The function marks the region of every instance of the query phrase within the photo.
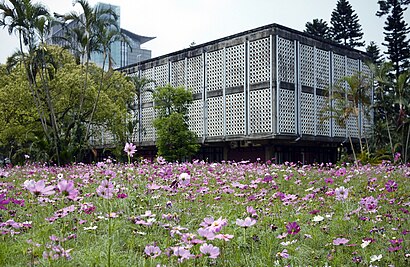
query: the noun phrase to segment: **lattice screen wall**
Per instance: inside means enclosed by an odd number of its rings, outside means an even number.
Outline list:
[[[321,113],[319,118],[316,122],[317,135],[326,136],[330,136],[330,120],[328,119],[324,119],[324,120],[321,118],[329,118],[330,116],[330,111],[326,111]],[[327,97],[318,95],[317,94],[316,98],[318,110],[320,110],[327,105],[328,100]]]
[[[241,135],[245,134],[245,120],[244,93],[238,93],[234,94],[226,95],[226,135]]]
[[[198,137],[202,137],[203,136],[204,120],[204,110],[203,103],[202,99],[198,100],[194,100],[190,106],[188,112],[189,121],[188,119],[189,130],[190,130],[196,133]]]
[[[147,108],[143,108],[142,111],[141,122],[142,120],[142,134],[141,132],[143,142],[150,141],[154,141],[155,139],[155,130],[153,126],[153,120],[155,116],[155,112],[153,107],[149,107]]]
[[[236,46],[226,48],[226,86],[227,88],[239,86],[244,86],[245,64],[245,47],[244,43]]]
[[[152,95],[151,91],[154,90],[155,86],[153,82],[151,82],[147,84],[142,88],[141,96],[142,100],[142,103],[147,103],[152,101]],[[153,69],[154,68],[150,68],[143,71],[141,76],[142,78],[146,78],[148,80],[154,80]]]
[[[278,67],[279,81],[287,82],[290,83],[294,83],[295,81],[295,50],[294,43],[293,41],[282,38],[278,38]]]
[[[169,69],[168,64],[165,64],[155,67],[155,71],[154,78],[157,87],[166,86],[169,82]]]
[[[316,49],[316,71],[315,75],[316,79],[316,85],[318,89],[327,89],[330,84],[330,78],[329,80],[330,74],[330,67],[329,69],[330,63],[330,57],[329,52],[324,50],[318,49]]]
[[[302,86],[306,86],[313,87],[315,86],[315,82],[314,77],[315,77],[314,70],[314,47],[305,45],[301,44],[303,45],[300,45],[300,53],[301,61],[300,66],[301,78],[301,82]]]
[[[270,67],[271,63],[270,46],[270,38],[266,38],[254,41],[249,43],[249,81],[251,85],[256,83],[269,81],[270,77]]]
[[[341,79],[346,76],[346,69],[345,56],[336,54],[333,54],[333,84],[337,84],[339,86],[343,86],[341,87],[346,88],[346,83]],[[340,126],[334,118],[333,120],[333,132],[334,136],[341,137],[345,137],[346,135],[346,129],[344,126]],[[336,101],[338,100],[333,100],[332,103],[332,107],[341,106],[340,102]]]
[[[292,90],[280,89],[280,101],[279,105],[280,105],[279,128],[279,132],[282,133],[290,133],[295,134],[296,132],[296,118],[295,109],[296,111],[295,102],[295,91]]]
[[[217,97],[213,97],[208,99],[208,115],[207,128],[207,132],[208,136],[212,137],[217,136],[222,136],[223,134],[223,98],[224,97],[221,96]]]
[[[204,85],[204,66],[203,57],[201,56],[195,56],[197,57],[188,58],[187,61],[187,88],[190,88],[194,94],[202,93]]]
[[[372,131],[372,122],[374,119],[373,113],[369,110],[368,114],[363,110],[361,110],[361,122],[363,126],[362,129],[362,134],[365,135],[369,137]],[[371,83],[372,77],[372,73],[370,69],[367,65],[363,64],[362,64],[361,68],[362,76],[363,74],[366,78],[365,80],[370,83]],[[367,93],[370,98],[371,100],[372,98],[372,92],[370,89]],[[370,107],[366,108],[369,109],[369,108]]]
[[[249,113],[250,134],[266,133],[272,131],[272,123],[271,125],[272,117],[272,112],[271,93],[270,89],[264,89],[260,90],[251,91],[250,93],[249,106],[250,104]]]
[[[186,82],[185,81],[186,75],[185,64],[185,60],[179,60],[181,61],[172,62],[171,65],[171,85],[175,87],[184,86],[185,86]]]
[[[211,91],[218,90],[223,88],[223,79],[224,73],[223,75],[224,65],[224,51],[223,49],[212,52],[206,53],[207,67],[206,71],[207,75],[207,91]]]
[[[307,134],[314,135],[315,133],[315,126],[317,115],[315,111],[315,98],[314,94],[301,92],[301,126],[302,134]]]

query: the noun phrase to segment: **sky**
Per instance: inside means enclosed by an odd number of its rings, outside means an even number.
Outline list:
[[[189,47],[191,43],[200,44],[269,24],[276,23],[302,32],[305,28],[305,23],[317,18],[330,22],[331,13],[335,9],[337,0],[132,0],[109,0],[99,1],[89,0],[90,5],[94,5],[98,2],[102,2],[120,6],[121,10],[121,27],[137,34],[157,38],[144,44],[142,48],[152,50],[152,58],[170,53]],[[377,0],[349,0],[359,19],[367,46],[373,40],[382,50],[386,49],[380,44],[384,41],[383,28],[386,17],[380,18],[374,15],[378,9]],[[10,37],[6,29],[0,28],[0,63],[5,63],[7,57],[18,49],[18,39],[13,33]],[[32,0],[43,4],[52,12],[63,14],[73,10],[80,11],[80,5],[73,6],[73,0]],[[404,15],[405,22],[410,23],[410,10],[407,10]]]

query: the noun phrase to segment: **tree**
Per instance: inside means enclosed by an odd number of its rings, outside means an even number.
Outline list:
[[[93,120],[93,126],[90,130],[91,139],[87,141],[87,147],[92,147],[96,145],[103,145],[99,137],[103,132],[112,136],[113,146],[118,143],[122,148],[127,139],[126,123],[128,119],[127,104],[133,100],[133,85],[120,72],[112,72],[110,76],[105,76],[101,87],[101,69],[94,65],[90,65],[90,72],[89,89],[86,93],[82,111],[79,115],[80,121],[76,122],[72,120],[74,114],[78,112],[77,108],[84,78],[83,67],[77,64],[73,56],[66,51],[58,47],[46,46],[45,48],[53,59],[57,67],[52,69],[54,78],[48,81],[49,92],[53,102],[59,133],[60,163],[68,163],[78,159],[80,149],[76,129],[76,123],[85,124],[94,107],[95,100],[99,94],[98,108],[96,108]],[[36,105],[28,93],[28,81],[23,79],[26,70],[23,65],[18,64],[7,70],[4,65],[0,69],[0,97],[6,101],[0,105],[0,147],[12,155],[15,159],[22,158],[23,153],[30,155],[33,160],[55,160],[52,143],[48,142],[42,131],[38,113],[35,113]],[[51,124],[48,111],[45,115],[47,125]],[[46,98],[42,97],[41,107],[47,106]],[[35,90],[41,92],[38,87],[42,87],[41,83],[37,83]]]
[[[352,138],[352,134],[347,127],[348,119],[354,119],[355,122],[360,149],[361,156],[366,158],[369,154],[369,149],[365,150],[362,141],[362,130],[360,126],[360,122],[361,116],[369,116],[369,109],[372,103],[371,102],[371,95],[370,90],[372,86],[369,78],[360,73],[357,73],[351,76],[347,76],[336,82],[328,93],[329,100],[323,110],[329,112],[331,118],[333,118],[338,125],[346,129],[349,140],[356,164],[357,160],[355,149]],[[324,115],[322,119],[328,119]]]
[[[380,10],[375,14],[378,16],[388,15],[385,23],[384,32],[385,36],[384,40],[387,42],[382,44],[387,47],[387,53],[388,59],[392,61],[396,79],[406,69],[409,67],[410,61],[410,39],[407,38],[407,35],[410,31],[410,29],[404,19],[404,12],[408,8],[403,6],[410,3],[410,1],[390,0],[386,1],[379,1]]]
[[[364,46],[364,42],[360,41],[362,39],[363,35],[362,29],[359,23],[359,19],[357,13],[356,15],[350,4],[347,0],[338,0],[336,7],[331,14],[331,18],[330,22],[332,26],[331,26],[330,30],[334,41],[335,41],[349,47],[354,48],[358,46]]]
[[[377,64],[381,64],[382,62],[382,55],[380,54],[380,50],[376,43],[373,41],[371,41],[369,45],[366,48],[366,52],[368,53],[372,63]]]
[[[313,22],[307,22],[305,25],[306,28],[304,32],[320,37],[324,39],[331,40],[330,29],[326,21],[325,21],[321,19],[314,19]]]
[[[193,155],[198,151],[199,147],[195,133],[191,132],[188,127],[187,119],[187,114],[189,105],[192,101],[192,92],[182,87],[173,88],[170,84],[164,87],[160,87],[155,90],[153,95],[157,117],[154,121],[154,126],[157,132],[157,138],[156,143],[158,150],[158,155],[162,156],[169,161],[183,160]]]

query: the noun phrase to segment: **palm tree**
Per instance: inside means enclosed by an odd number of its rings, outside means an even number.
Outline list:
[[[32,4],[31,0],[10,0],[11,6],[7,5],[4,1],[0,5],[1,15],[0,24],[3,28],[7,27],[9,34],[16,32],[19,38],[19,45],[20,51],[9,60],[9,63],[16,63],[15,59],[20,59],[26,70],[29,87],[38,111],[42,127],[47,140],[52,140],[55,152],[57,163],[60,164],[59,149],[59,138],[58,127],[50,92],[47,83],[45,72],[49,72],[47,65],[45,54],[46,50],[44,41],[49,29],[50,23],[50,19],[48,11],[43,5],[36,3]],[[42,105],[42,93],[37,90],[37,74],[39,74],[42,87],[44,91],[46,100],[46,105],[49,113],[48,116]],[[48,128],[47,117],[50,117],[53,138],[51,138]],[[27,52],[23,49],[26,48]]]
[[[371,97],[370,90],[372,87],[369,81],[369,79],[360,73],[357,73],[353,75],[344,77],[333,86],[328,94],[329,98],[328,105],[322,111],[329,111],[329,117],[334,119],[338,125],[346,129],[349,140],[355,161],[357,165],[357,159],[351,133],[347,127],[347,123],[350,118],[354,118],[356,126],[361,155],[364,156],[365,154],[362,138],[363,139],[360,123],[361,116],[368,114],[369,108],[371,104]],[[369,153],[369,149],[367,146],[367,153]],[[329,119],[328,117],[323,119]]]

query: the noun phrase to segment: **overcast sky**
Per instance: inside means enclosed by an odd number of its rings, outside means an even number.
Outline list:
[[[109,3],[121,6],[121,27],[140,35],[156,37],[157,38],[144,44],[143,48],[152,50],[152,56],[155,57],[189,47],[192,42],[199,44],[269,24],[276,23],[301,31],[305,30],[305,22],[318,18],[330,21],[331,13],[336,6],[337,0],[142,0],[112,0],[100,1],[88,0],[93,5],[99,2]],[[378,9],[377,0],[348,0],[357,14],[363,29],[366,45],[373,41],[380,45],[383,41],[383,29],[385,17],[380,18],[374,15]],[[6,29],[0,29],[0,63],[5,63],[7,57],[13,53],[18,47],[18,41],[14,34],[10,37]],[[80,10],[79,5],[73,7],[72,0],[43,0],[38,2],[43,3],[51,12],[64,13],[73,10]],[[410,18],[410,13],[408,9],[405,13],[405,19],[409,24]]]

